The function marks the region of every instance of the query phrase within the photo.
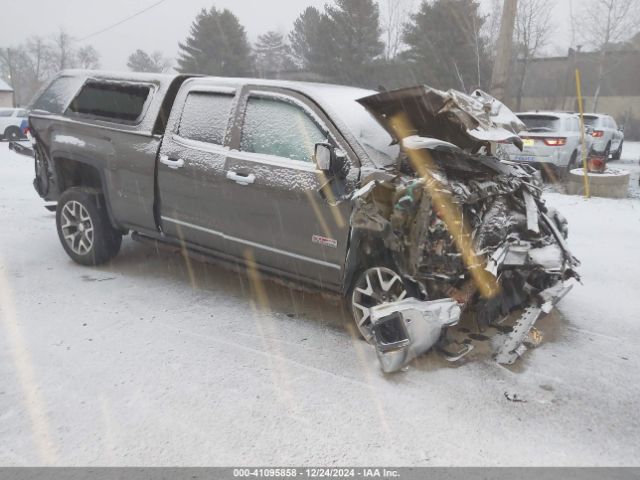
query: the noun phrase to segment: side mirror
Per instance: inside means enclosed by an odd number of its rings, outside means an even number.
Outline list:
[[[618,129],[620,132],[624,132],[624,125],[620,125]]]
[[[347,164],[345,156],[333,146],[328,143],[317,143],[315,146],[314,158],[317,168],[329,176],[337,176],[343,178],[347,175],[345,171]]]

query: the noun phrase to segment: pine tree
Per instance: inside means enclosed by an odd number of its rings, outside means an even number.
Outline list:
[[[365,73],[363,67],[370,64],[384,53],[384,45],[380,40],[382,31],[380,26],[378,5],[372,0],[336,0],[335,6],[326,5],[325,9],[331,46],[333,73],[335,78],[345,81],[360,77]]]
[[[292,67],[292,63],[289,57],[289,51],[288,47],[284,41],[283,35],[277,32],[271,31],[259,36],[254,48],[256,67],[259,76],[263,77],[275,75],[277,77],[279,73]]]
[[[252,71],[250,49],[244,28],[240,23],[237,17],[227,9],[220,11],[213,7],[208,11],[204,9],[198,14],[191,27],[190,34],[185,43],[179,43],[180,53],[177,70],[182,73],[196,73],[212,75],[239,76],[247,75]]]
[[[300,69],[309,71],[322,72],[326,69],[328,62],[328,58],[330,54],[328,46],[329,42],[326,17],[315,7],[309,5],[295,21],[293,29],[289,35],[290,48],[293,60]]]
[[[490,71],[485,42],[480,32],[485,19],[480,13],[480,6],[478,0],[441,0],[429,1],[423,0],[418,12],[412,16],[411,21],[406,25],[403,40],[409,48],[403,54],[404,58],[414,63],[419,80],[439,88],[456,88],[468,91],[476,87],[484,85],[489,81]]]

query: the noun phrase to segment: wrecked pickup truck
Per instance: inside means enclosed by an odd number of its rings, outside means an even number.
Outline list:
[[[565,282],[575,276],[578,263],[566,246],[567,223],[559,213],[545,206],[535,171],[500,161],[490,154],[496,142],[522,144],[516,132],[524,127],[507,108],[479,90],[470,95],[454,91],[444,92],[423,86],[382,93],[346,87],[282,81],[68,71],[55,78],[33,102],[29,119],[36,169],[35,188],[46,201],[56,202],[56,224],[62,246],[73,260],[86,266],[107,262],[119,251],[123,235],[177,248],[181,253],[256,271],[299,288],[308,287],[342,295],[350,305],[359,333],[375,347],[384,372],[398,371],[417,356],[433,348],[454,361],[472,350],[470,344],[452,340],[446,332],[468,314],[480,329],[502,322],[510,312],[521,311],[496,353],[498,363],[512,363],[524,350],[524,343],[538,317],[549,311],[570,288]]]

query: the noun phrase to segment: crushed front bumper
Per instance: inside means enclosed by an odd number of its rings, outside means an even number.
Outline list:
[[[414,298],[409,298],[398,302],[380,305],[371,309],[373,341],[382,370],[386,373],[399,371],[412,360],[430,350],[440,339],[445,329],[458,323],[462,310],[456,302],[450,299],[445,299],[430,301],[421,301]]]

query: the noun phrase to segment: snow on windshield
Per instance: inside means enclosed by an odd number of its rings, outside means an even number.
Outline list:
[[[389,134],[362,105],[357,102],[358,99],[378,93],[372,90],[326,85],[317,88],[314,92],[314,96],[319,97],[323,103],[329,106],[332,111],[342,121],[363,147],[371,159],[377,166],[393,164],[399,155],[400,148],[397,144],[393,145],[393,140]]]

